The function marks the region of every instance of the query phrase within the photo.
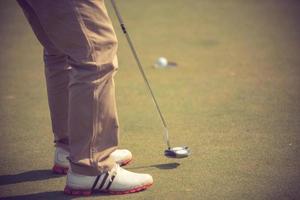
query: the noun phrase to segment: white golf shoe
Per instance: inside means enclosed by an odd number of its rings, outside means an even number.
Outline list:
[[[67,182],[64,191],[65,194],[74,195],[82,195],[86,196],[90,195],[94,192],[103,192],[113,194],[125,194],[137,192],[144,190],[151,186],[153,183],[153,179],[151,175],[147,174],[134,173],[126,170],[120,167],[117,163],[113,169],[108,172],[103,173],[97,176],[88,176],[77,174],[69,170],[67,177]]]
[[[69,166],[69,160],[66,158],[69,156],[69,152],[59,147],[56,147],[54,157],[54,165],[52,169],[53,172],[57,174],[67,174],[67,173]]]
[[[67,174],[67,172],[69,168],[69,160],[66,158],[69,156],[69,152],[59,147],[56,147],[55,151],[54,160],[54,165],[52,169],[53,172],[57,174]],[[132,154],[129,150],[123,149],[118,149],[111,153],[111,156],[116,162],[118,164],[121,166],[127,165],[132,159]]]
[[[109,155],[116,161],[116,163],[120,165],[120,166],[124,166],[128,164],[132,161],[132,157],[133,157],[131,152],[129,150],[125,149],[118,149],[116,150]]]

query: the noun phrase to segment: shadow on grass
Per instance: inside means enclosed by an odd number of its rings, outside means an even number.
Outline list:
[[[176,167],[180,166],[180,163],[174,162],[172,163],[166,163],[162,164],[148,165],[142,166],[132,167],[128,167],[125,169],[141,169],[156,168],[163,170],[168,170],[178,168]]]
[[[13,196],[0,197],[1,200],[53,200],[51,199],[60,200],[68,200],[80,198],[80,199],[84,199],[84,196],[72,196],[64,194],[63,191],[51,191],[47,192],[42,192],[38,193],[21,195]],[[108,193],[100,192],[94,192],[91,197],[98,197],[102,199],[105,198],[103,197],[110,198],[111,196],[115,196]],[[117,196],[119,195],[115,195]]]
[[[15,196],[4,197],[0,197],[1,200],[12,200],[10,199],[17,200],[32,200],[49,199],[63,199],[67,200],[70,199],[74,199],[74,197],[72,196],[68,196],[64,195],[62,191],[53,191],[49,192],[44,192],[32,194],[21,195]]]
[[[0,178],[0,185],[4,185],[13,184],[24,182],[37,181],[49,179],[53,178],[57,178],[61,177],[61,175],[53,174],[52,171],[47,169],[48,170],[34,170],[21,173],[17,174],[9,175],[1,175]]]

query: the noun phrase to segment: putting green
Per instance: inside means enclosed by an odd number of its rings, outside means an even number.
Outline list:
[[[192,156],[180,160],[164,158],[163,153],[165,147],[162,134],[163,130],[154,106],[147,92],[140,74],[108,1],[108,8],[117,32],[119,41],[119,58],[120,68],[116,78],[118,108],[121,128],[121,147],[129,148],[134,155],[134,162],[126,168],[133,171],[153,174],[155,183],[148,191],[125,196],[108,196],[98,195],[84,199],[151,199],[260,200],[286,200],[299,199],[300,171],[300,136],[300,66],[300,2],[295,0],[242,1],[238,0],[215,1],[209,0],[154,0],[150,1],[130,0],[117,2],[149,79],[169,126],[172,146],[188,145],[192,151]],[[0,131],[1,137],[0,152],[0,199],[73,199],[62,194],[66,178],[51,174],[53,146],[43,73],[42,50],[15,1],[4,0],[0,2],[0,37]],[[154,69],[153,65],[156,59],[162,56],[178,63],[178,67],[170,69]]]

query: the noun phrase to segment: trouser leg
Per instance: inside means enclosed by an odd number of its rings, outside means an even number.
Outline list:
[[[54,141],[56,145],[65,149],[68,150],[68,90],[69,78],[70,66],[67,62],[67,56],[57,49],[53,43],[50,40],[44,30],[36,14],[31,6],[24,0],[18,1],[24,12],[34,32],[44,47],[44,55],[45,73],[47,90],[50,113],[52,125],[52,130],[54,134]]]
[[[52,129],[54,134],[54,139],[56,146],[61,147],[68,151],[69,151],[68,123],[69,91],[68,87],[69,83],[69,77],[71,69],[67,62],[67,56],[63,54],[59,54],[58,52],[52,52],[46,49],[45,48],[44,52],[45,74],[48,98],[48,102],[49,106],[52,125]]]
[[[116,56],[117,42],[115,34],[110,20],[107,13],[103,0],[96,1],[88,0],[27,0],[28,4],[32,7],[46,35],[46,40],[51,41],[58,50],[67,56],[67,63],[72,66],[69,85],[69,103],[68,126],[70,153],[71,169],[75,172],[88,175],[95,175],[110,169],[115,163],[113,159],[109,157],[110,153],[117,148],[118,140],[118,122],[115,101],[115,93],[113,79],[115,73],[118,65]],[[44,40],[43,36],[40,40]],[[45,42],[42,41],[43,46]]]

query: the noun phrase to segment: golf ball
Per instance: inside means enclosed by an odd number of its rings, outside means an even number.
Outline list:
[[[164,57],[159,57],[157,60],[156,65],[160,67],[166,67],[168,64],[168,60]]]

